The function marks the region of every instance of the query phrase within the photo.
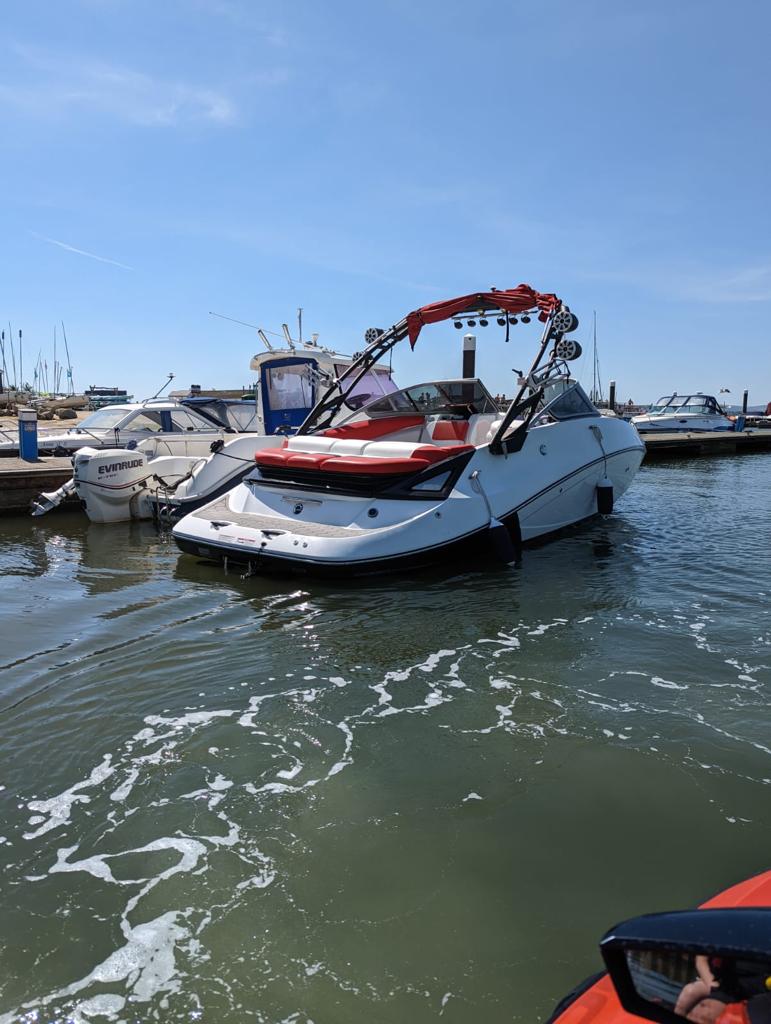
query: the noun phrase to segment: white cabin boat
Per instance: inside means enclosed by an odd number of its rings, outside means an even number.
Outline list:
[[[631,421],[639,432],[705,432],[735,430],[734,421],[730,419],[714,397],[700,392],[681,395],[674,394],[662,397],[644,414],[633,417]]]

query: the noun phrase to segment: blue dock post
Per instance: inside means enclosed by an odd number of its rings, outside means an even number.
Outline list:
[[[38,458],[37,413],[34,409],[18,409],[19,449],[20,458],[25,461],[36,462]]]

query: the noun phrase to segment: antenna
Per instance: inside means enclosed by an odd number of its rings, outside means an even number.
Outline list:
[[[262,328],[257,328],[257,332],[260,338],[268,351],[272,353],[273,348],[264,331]]]
[[[225,315],[217,313],[218,312],[209,311],[209,315],[221,318],[238,324],[244,326],[257,330],[259,330],[258,326],[245,322],[241,321]]]
[[[302,347],[303,340],[302,331],[302,315],[303,311],[302,307],[298,307],[298,323],[299,343]]]
[[[152,397],[150,400],[157,398],[161,393],[171,382],[174,379],[175,375],[172,371],[168,375],[168,379],[161,386],[158,390]]]
[[[256,330],[260,338],[268,351],[274,351],[272,346],[268,339],[264,330],[256,325],[242,321],[236,319],[213,311],[209,311],[209,315],[224,319]],[[290,347],[292,347],[290,340]]]

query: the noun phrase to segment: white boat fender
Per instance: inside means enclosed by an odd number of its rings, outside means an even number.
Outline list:
[[[596,489],[597,499],[597,510],[600,515],[606,516],[611,514],[613,510],[614,496],[613,485],[609,478],[605,475],[599,482]]]

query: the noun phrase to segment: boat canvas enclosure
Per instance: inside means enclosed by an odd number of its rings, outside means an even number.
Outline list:
[[[259,384],[262,401],[265,433],[270,434],[289,432],[300,426],[306,418],[314,403],[315,388],[313,371],[318,371],[318,362],[312,358],[297,356],[287,356],[266,362],[260,367],[260,379]]]

